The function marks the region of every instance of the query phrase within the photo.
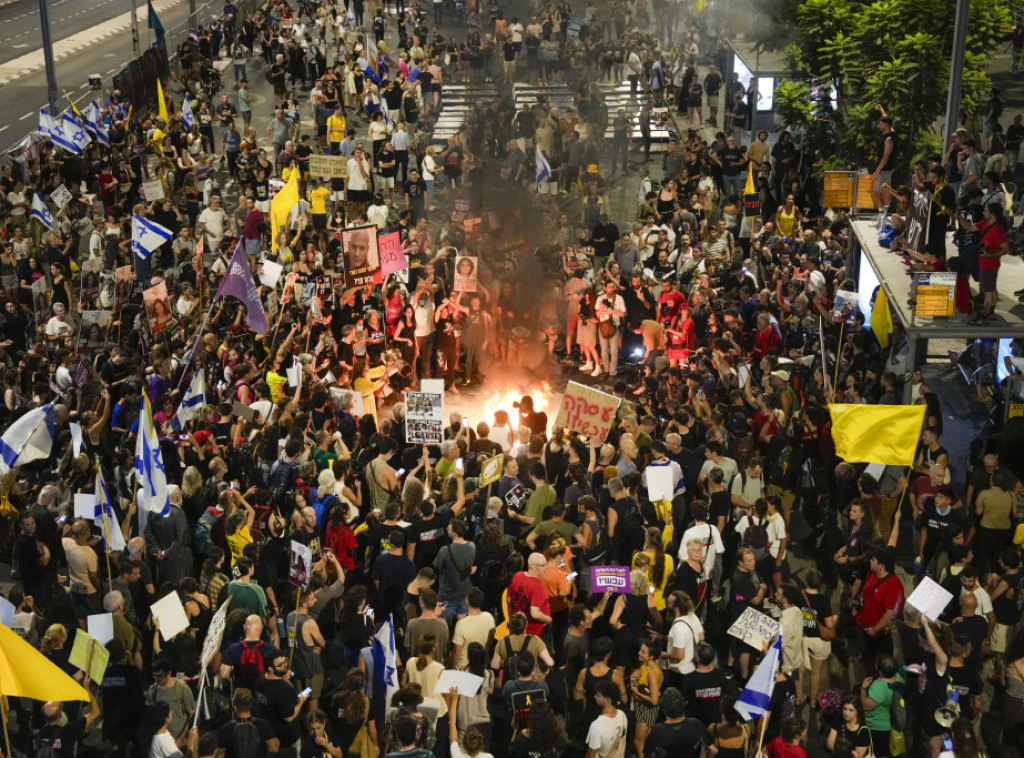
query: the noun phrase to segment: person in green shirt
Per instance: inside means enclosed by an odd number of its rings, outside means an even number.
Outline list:
[[[582,547],[585,542],[581,531],[576,525],[564,519],[566,508],[563,502],[555,502],[550,508],[550,518],[537,524],[526,538],[526,543],[531,550],[537,551],[548,542],[548,538],[554,535],[561,537],[568,546],[574,542]],[[541,547],[538,547],[538,539],[540,542]]]
[[[539,524],[542,520],[545,509],[554,505],[557,499],[557,494],[554,488],[547,483],[545,467],[542,463],[537,462],[530,467],[529,475],[534,488],[529,498],[524,512],[521,521],[530,526]]]
[[[330,434],[326,431],[320,429],[315,436],[316,446],[311,452],[310,456],[317,465],[318,471],[322,471],[330,467],[336,459],[349,460],[350,454],[340,437],[340,433]]]
[[[461,455],[461,451],[455,439],[450,440],[445,440],[441,445],[441,457],[435,466],[435,473],[443,480],[448,476],[456,472],[456,462]]]
[[[876,659],[878,676],[864,679],[860,688],[860,700],[865,713],[865,724],[871,733],[873,743],[877,745],[888,745],[889,733],[892,729],[891,712],[893,700],[897,695],[898,688],[902,687],[904,679],[893,656],[882,652]]]
[[[265,619],[268,615],[268,605],[265,591],[253,580],[254,570],[254,563],[249,557],[242,557],[234,564],[239,576],[237,580],[229,582],[224,591],[232,599],[231,609],[245,609],[249,614],[258,616]]]

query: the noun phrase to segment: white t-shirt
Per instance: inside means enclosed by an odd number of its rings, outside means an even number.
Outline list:
[[[460,645],[461,647],[459,659],[456,664],[458,668],[464,668],[468,663],[468,645],[473,642],[478,642],[485,647],[491,631],[495,629],[495,620],[490,612],[483,612],[476,615],[467,615],[456,623],[452,640],[453,645]]]
[[[700,621],[694,614],[673,620],[668,635],[668,646],[677,650],[681,649],[684,651],[682,660],[672,660],[670,668],[680,674],[692,673],[695,669],[693,659],[696,643],[700,641],[700,636],[704,631]]]
[[[45,329],[47,336],[54,336],[74,333],[74,329],[68,322],[60,320],[57,316],[53,316],[48,321]]]
[[[716,526],[709,524],[693,525],[684,532],[680,544],[678,557],[680,562],[685,561],[687,556],[687,546],[692,539],[700,539],[704,544],[702,551],[702,558],[706,560],[709,548],[713,547],[716,554],[722,554],[725,550],[719,531]]]
[[[990,597],[986,590],[978,586],[972,591],[977,601],[977,615],[982,616],[993,611],[993,605]],[[965,589],[961,588],[961,598],[969,592]]]
[[[727,489],[730,488],[732,480],[738,474],[738,466],[734,460],[724,456],[721,463],[717,463],[710,459],[705,460],[699,474],[699,479],[706,480],[713,468],[718,468],[722,469],[724,475],[723,484]]]
[[[626,738],[628,722],[625,713],[621,710],[617,710],[616,716],[612,717],[600,715],[590,725],[587,737],[587,746],[597,752],[598,758],[602,758],[616,754],[622,754],[624,747],[623,743]]]
[[[765,484],[763,476],[756,478],[752,477],[748,474],[745,478],[741,475],[737,475],[732,479],[732,483],[730,489],[730,494],[739,496],[745,502],[752,505],[757,499],[764,496],[764,492]]]
[[[783,517],[780,513],[774,513],[768,518],[767,531],[769,542],[769,551],[773,558],[778,558],[781,548],[781,541],[787,537],[785,521]]]
[[[168,732],[164,732],[154,735],[150,747],[149,754],[149,758],[181,758],[182,754],[180,750],[175,743],[173,736]]]
[[[198,221],[205,226],[208,231],[207,236],[215,243],[219,243],[224,235],[224,227],[227,216],[223,209],[213,210],[207,207],[200,215]]]
[[[470,758],[469,754],[462,749],[458,742],[451,742],[450,752],[451,758]],[[482,752],[477,754],[474,758],[495,758],[490,752]]]

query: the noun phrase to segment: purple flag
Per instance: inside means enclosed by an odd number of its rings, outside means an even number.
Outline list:
[[[258,288],[253,279],[245,252],[243,251],[241,238],[233,253],[229,266],[217,292],[215,299],[225,295],[231,295],[240,300],[247,308],[247,324],[256,334],[263,334],[270,330],[260,298]]]

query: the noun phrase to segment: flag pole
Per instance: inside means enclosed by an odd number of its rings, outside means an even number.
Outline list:
[[[771,712],[769,709],[761,718],[761,726],[758,745],[753,758],[759,758],[762,748],[767,726],[770,719]]]
[[[298,612],[301,601],[304,587],[300,585],[296,587],[295,627],[289,655],[289,670],[291,667],[295,649],[300,631],[298,627]],[[286,634],[287,636],[287,619],[285,619]]]
[[[109,531],[107,526],[106,509],[100,488],[102,485],[102,475],[98,462],[95,465],[98,482],[96,495],[98,500],[100,500],[100,509],[105,542],[104,546],[104,550],[108,572],[108,577],[109,591],[113,593],[112,578],[112,574],[110,558],[110,544]]]
[[[269,344],[268,353],[260,367],[261,371],[266,366],[267,362],[271,360],[275,353],[274,346],[276,339],[285,311],[285,305],[279,304],[279,314],[271,340]]]
[[[834,392],[838,392],[838,379],[839,369],[842,351],[842,345],[843,333],[845,326],[845,317],[841,323],[839,338],[837,345],[836,363],[833,384]]]
[[[0,694],[0,720],[2,723],[7,756],[12,756],[11,746],[8,728],[8,701],[6,695]],[[2,687],[0,687],[0,693],[2,692]]]

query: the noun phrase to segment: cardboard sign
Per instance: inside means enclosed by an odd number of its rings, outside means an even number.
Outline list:
[[[184,608],[176,592],[171,592],[151,606],[152,615],[159,621],[161,637],[165,642],[188,628],[189,624]]]
[[[350,288],[374,284],[374,280],[381,271],[376,227],[372,225],[347,229],[341,233],[344,261],[345,285]]]
[[[763,650],[764,644],[772,641],[781,632],[781,626],[777,621],[749,606],[728,630],[728,634],[742,641],[759,651]]]
[[[298,279],[298,273],[290,273],[286,278],[285,284],[283,290],[280,301],[282,306],[288,304],[294,296],[296,283]]]
[[[406,413],[406,441],[411,444],[441,444],[443,440],[443,394],[426,392],[407,392],[405,393]]]
[[[649,498],[652,502],[663,501],[671,501],[674,496],[674,492],[673,471],[671,466],[649,466],[646,470],[648,494]]]
[[[625,566],[591,566],[590,571],[592,592],[602,592],[609,590],[616,592],[628,593],[631,589],[631,584],[629,574],[630,569]]]
[[[914,607],[930,620],[936,621],[953,598],[952,594],[932,579],[925,577],[906,600],[906,604]]]
[[[824,173],[823,180],[822,206],[826,208],[848,209],[852,207],[854,196],[854,173],[842,171],[829,171]]]
[[[226,621],[227,612],[231,601],[231,597],[228,597],[211,619],[210,625],[203,643],[201,658],[203,669],[207,668],[215,654],[219,651]]]
[[[505,505],[508,509],[521,514],[525,508],[529,500],[529,496],[525,489],[522,485],[518,485],[507,492],[504,498]]]
[[[382,276],[386,277],[408,268],[408,260],[405,255],[399,232],[394,232],[389,234],[378,237],[378,247]]]
[[[309,156],[309,171],[312,176],[327,179],[346,179],[348,176],[347,165],[347,159],[343,156],[332,156],[317,154],[313,154]]]
[[[233,403],[232,410],[232,414],[251,424],[254,420],[256,411],[252,408],[242,403],[236,401]]]
[[[311,573],[312,561],[312,549],[308,546],[292,539],[291,544],[289,564],[289,580],[291,584],[301,587],[307,587]]]
[[[109,653],[103,644],[83,630],[78,629],[69,658],[69,662],[83,671],[88,671],[92,681],[98,684],[102,683],[109,661]]]
[[[158,178],[157,180],[145,181],[142,184],[143,195],[148,202],[151,202],[164,199],[164,193],[162,183]]]
[[[561,427],[568,431],[575,431],[588,438],[595,437],[604,441],[609,431],[620,403],[620,399],[611,395],[571,381],[567,387],[559,410],[553,425]]]
[[[481,487],[487,486],[499,480],[502,474],[504,458],[504,454],[498,454],[484,461],[481,467],[480,481],[479,483]]]
[[[50,199],[56,206],[58,210],[63,209],[72,199],[72,195],[65,185],[62,184],[50,194]]]
[[[273,261],[267,260],[262,263],[262,271],[260,275],[260,279],[261,283],[269,287],[275,287],[283,270],[283,266]]]

